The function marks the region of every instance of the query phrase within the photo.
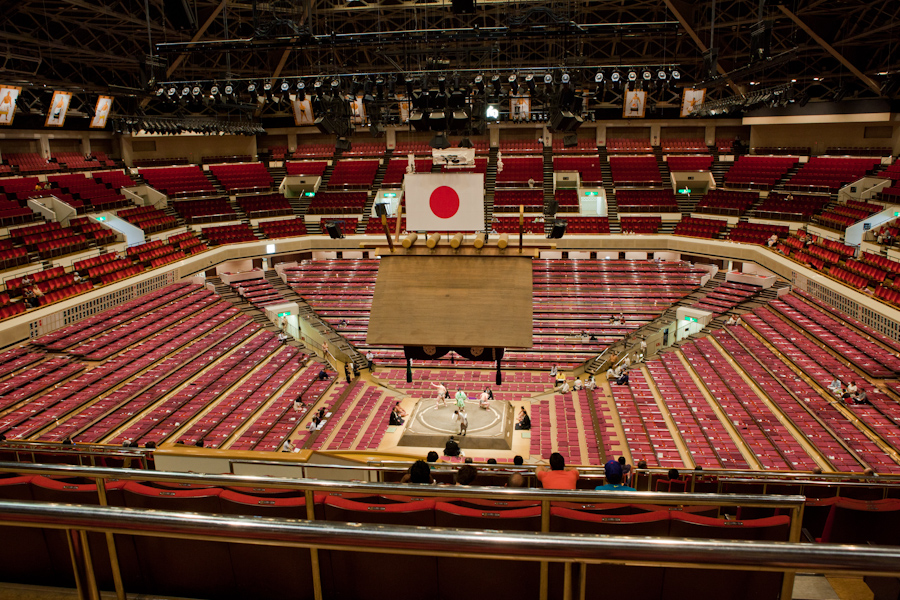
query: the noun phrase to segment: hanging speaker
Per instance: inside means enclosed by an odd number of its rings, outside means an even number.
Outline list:
[[[383,216],[387,216],[387,205],[383,203],[375,204],[375,210],[376,216],[380,217]]]
[[[325,224],[327,232],[332,239],[340,239],[344,237],[342,233],[338,221],[329,221]]]
[[[563,238],[567,228],[567,221],[560,219],[556,219],[553,225],[549,238],[554,239],[559,239]]]
[[[348,151],[352,149],[352,144],[350,140],[345,138],[340,138],[336,140],[335,146],[337,150]]]
[[[558,212],[559,208],[559,204],[557,200],[552,200],[547,203],[547,215],[554,215]]]

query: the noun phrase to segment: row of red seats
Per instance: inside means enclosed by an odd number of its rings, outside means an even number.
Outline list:
[[[274,216],[278,214],[291,214],[292,210],[290,203],[282,194],[269,194],[268,195],[250,196],[237,198],[237,201],[242,210],[253,218],[255,213],[269,213],[269,216]]]
[[[856,253],[856,247],[847,245],[837,241],[838,240],[820,239],[817,243],[845,257],[853,257]]]
[[[293,176],[309,175],[312,176],[322,176],[329,165],[327,161],[289,161],[285,163],[286,175]]]
[[[352,144],[351,149],[342,151],[342,157],[353,156],[365,156],[380,157],[384,155],[387,149],[385,144],[381,143],[360,143],[356,142]]]
[[[606,142],[606,148],[607,152],[652,152],[653,148],[649,139],[614,138],[608,138]]]
[[[259,223],[260,230],[264,233],[267,238],[274,238],[300,236],[307,234],[305,223],[303,219],[288,219],[290,220],[268,221]]]
[[[662,224],[662,217],[620,217],[620,227],[622,232],[632,232],[640,234],[653,234],[658,232]]]
[[[259,188],[271,188],[273,184],[272,178],[266,167],[261,163],[244,163],[242,164],[212,165],[210,170],[223,186],[228,190]]]
[[[728,222],[720,220],[689,217],[684,217],[675,227],[674,234],[679,235],[685,235],[695,237],[710,238],[715,238],[720,232],[726,228]]]
[[[243,223],[235,225],[214,227],[204,227],[201,231],[203,236],[212,242],[217,244],[236,243],[250,241],[256,241],[257,239],[249,225]]]
[[[222,156],[202,156],[201,161],[203,164],[208,165],[223,163],[248,163],[253,161],[253,157],[250,155],[226,155]]]
[[[860,289],[865,289],[868,285],[868,278],[854,274],[848,271],[833,265],[829,267],[829,274],[834,278],[852,287]]]
[[[579,208],[579,202],[577,190],[571,189],[557,189],[554,194],[554,200],[558,203],[560,207],[572,207]]]
[[[273,146],[268,148],[271,159],[276,160],[282,160],[289,157],[290,153],[287,146]]]
[[[65,288],[48,293],[38,298],[38,304],[42,306],[66,299],[86,292],[92,289],[94,285],[89,281],[75,284]]]
[[[79,271],[107,263],[118,259],[117,253],[113,252],[110,252],[82,260],[73,263],[73,268],[75,271]]]
[[[132,208],[121,210],[116,213],[120,218],[127,219],[128,217],[151,213],[159,210],[153,206],[141,206]]]
[[[870,265],[851,259],[847,259],[845,262],[845,268],[851,272],[861,275],[872,281],[879,283],[883,283],[887,276],[887,272]]]
[[[138,171],[149,185],[167,194],[192,195],[215,194],[215,188],[196,164],[182,167],[143,168]]]
[[[504,154],[542,154],[544,146],[542,142],[533,138],[532,140],[500,140],[499,150]]]
[[[501,207],[516,207],[524,204],[527,210],[536,208],[542,209],[544,204],[543,194],[543,190],[535,189],[529,189],[527,190],[496,190],[494,197],[494,205]]]
[[[502,160],[504,169],[500,172],[498,164],[498,171],[496,178],[496,183],[510,183],[523,184],[533,179],[535,183],[543,183],[543,158],[539,157],[526,157],[508,158],[504,157]]]
[[[858,220],[853,218],[838,214],[831,211],[826,211],[813,218],[814,220],[830,228],[835,229],[842,230],[854,224]]]
[[[875,288],[874,296],[881,299],[896,305],[900,305],[900,291],[886,287],[882,285]],[[0,309],[1,314],[3,309]]]
[[[429,144],[425,142],[398,142],[395,147],[393,154],[395,157],[398,156],[411,154],[418,155],[431,155],[433,150]]]
[[[335,145],[317,144],[304,144],[297,146],[293,153],[293,158],[306,157],[332,157],[335,152]]]
[[[335,165],[327,186],[331,188],[344,187],[362,187],[367,188],[372,185],[380,164],[379,160],[339,160]]]
[[[383,229],[380,218],[371,217],[367,222],[365,234],[376,234],[383,233]],[[388,217],[387,220],[389,231],[393,233],[396,229],[396,217]],[[401,221],[401,231],[405,231],[406,227],[406,220],[404,216]]]
[[[672,138],[668,139],[662,139],[660,142],[661,148],[663,152],[707,152],[708,148],[703,138]]]
[[[34,191],[35,187],[42,183],[38,177],[22,177],[18,178],[10,178],[0,179],[0,190],[5,194],[15,194],[19,192],[29,192]]]
[[[382,182],[382,186],[399,186],[403,181],[409,161],[405,158],[392,158],[388,163]],[[416,173],[431,173],[432,159],[414,159]]]
[[[863,252],[861,256],[861,260],[866,263],[871,264],[887,271],[893,274],[900,274],[900,262],[891,259],[887,257],[867,252]]]
[[[26,307],[24,302],[16,302],[5,306],[0,307],[0,319],[4,319],[26,312]]]
[[[771,192],[756,210],[758,212],[779,213],[783,213],[787,215],[795,214],[808,218],[818,213],[830,202],[830,198],[826,196],[818,196],[802,195],[794,196],[792,200],[786,200],[786,195],[778,192]]]
[[[554,157],[553,162],[555,172],[568,171],[578,171],[583,183],[602,183],[602,173],[600,164],[600,160],[598,156],[585,156],[583,157]]]
[[[634,184],[661,183],[662,181],[656,158],[652,156],[639,156],[635,157],[629,156],[611,156],[609,162],[613,181],[617,184]]]
[[[669,156],[667,159],[667,165],[670,171],[709,171],[714,161],[714,156]]]
[[[311,200],[308,209],[308,214],[328,214],[357,213],[362,212],[368,198],[367,192],[327,192],[318,194]]]
[[[87,273],[88,277],[93,278],[99,277],[134,265],[132,261],[125,259],[117,259],[112,261],[111,261],[87,268]],[[116,256],[113,253],[112,256]]]
[[[740,222],[729,233],[729,239],[739,242],[759,244],[764,244],[774,234],[780,238],[788,236],[790,231],[788,226],[782,226],[765,223],[758,223]]]
[[[112,283],[144,272],[143,266],[133,265],[126,268],[122,269],[100,276],[100,283],[104,285]]]
[[[135,185],[135,184],[132,178],[122,170],[112,171],[96,172],[92,173],[92,177],[97,181],[105,184],[109,184],[112,188],[117,189],[124,187],[129,187]]]
[[[797,163],[796,157],[749,156],[745,155],[739,157],[726,174],[725,183],[750,185],[757,187],[772,187]]]
[[[25,276],[10,279],[6,281],[5,286],[8,291],[16,290],[22,288],[38,283],[50,280],[61,276],[65,274],[65,269],[62,267],[52,267],[52,268],[29,274]],[[24,281],[26,276],[31,283],[25,285]]]
[[[827,263],[836,264],[840,261],[840,255],[836,252],[827,249],[817,244],[813,244],[806,247],[806,252],[813,256],[821,259]]]
[[[4,159],[18,168],[20,172],[48,172],[61,170],[59,164],[50,161],[38,153],[8,153],[3,155]]]
[[[593,138],[579,138],[575,146],[568,147],[564,145],[564,140],[557,137],[553,140],[552,147],[554,154],[577,153],[587,153],[596,154],[598,150],[597,141]]]
[[[23,264],[27,264],[30,261],[27,250],[23,247],[18,247],[4,250],[0,250],[0,268],[5,269],[12,268]]]
[[[71,152],[69,153],[51,153],[51,158],[55,160],[65,168],[70,169],[90,169],[98,166],[98,162],[94,160],[91,160],[79,153],[75,152]]]

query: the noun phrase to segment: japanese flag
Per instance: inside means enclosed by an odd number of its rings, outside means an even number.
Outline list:
[[[485,229],[484,196],[484,175],[479,173],[428,173],[406,175],[404,182],[407,212],[407,228],[411,231],[480,231]]]

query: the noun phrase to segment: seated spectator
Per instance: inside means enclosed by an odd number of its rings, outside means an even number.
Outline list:
[[[471,485],[474,481],[477,475],[477,469],[470,464],[465,464],[461,467],[460,467],[455,475],[455,485]]]
[[[530,418],[528,414],[525,410],[525,406],[522,406],[518,415],[515,427],[516,430],[531,430],[531,423]]]
[[[836,378],[829,384],[828,388],[831,392],[840,395],[843,385],[840,379]]]
[[[593,375],[590,375],[587,380],[584,384],[584,388],[588,390],[592,390],[596,389],[596,383]]]
[[[551,455],[549,460],[550,470],[542,466],[538,466],[535,471],[536,476],[545,489],[574,489],[580,473],[574,468],[565,466],[565,459],[560,453],[556,452]]]
[[[860,389],[852,398],[854,404],[870,404],[867,398],[867,394],[864,389]]]
[[[610,460],[605,464],[605,478],[607,483],[601,486],[597,486],[594,490],[603,491],[637,491],[633,488],[623,484],[623,472],[622,467],[618,461]]]
[[[446,442],[444,450],[444,455],[450,457],[455,457],[460,456],[461,452],[460,448],[458,444],[455,440],[453,436],[450,436],[449,440]]]
[[[524,464],[524,460],[522,456],[520,455],[516,455],[513,460],[513,464],[517,466],[521,466]]]
[[[430,466],[425,462],[420,460],[415,462],[410,467],[407,473],[401,478],[400,483],[425,484],[432,484],[433,480],[430,473]]]
[[[619,385],[629,385],[629,375],[627,371],[623,371],[620,377],[616,380],[616,384]]]
[[[509,477],[506,487],[515,488],[522,488],[526,487],[526,481],[523,475],[519,473],[512,473]]]
[[[583,388],[583,382],[581,378],[576,378],[573,384],[573,390],[576,391],[581,391]]]
[[[429,463],[434,463],[438,462],[439,458],[438,452],[434,451],[429,451],[426,457],[426,461]]]
[[[395,405],[390,415],[389,421],[389,425],[393,426],[397,426],[401,425],[405,422],[400,415],[397,406]]]
[[[563,380],[561,385],[559,388],[560,393],[565,394],[570,392],[570,387],[567,381]]]

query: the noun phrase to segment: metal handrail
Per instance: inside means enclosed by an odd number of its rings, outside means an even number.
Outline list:
[[[803,496],[790,495],[712,494],[658,492],[617,492],[613,494],[602,494],[592,490],[548,490],[533,488],[513,488],[478,486],[448,486],[417,484],[398,484],[259,476],[134,470],[114,468],[91,468],[68,465],[27,465],[19,463],[0,462],[0,471],[27,474],[121,480],[200,484],[231,487],[256,487],[293,489],[316,493],[344,492],[371,495],[408,495],[444,498],[480,498],[510,500],[560,501],[602,503],[646,503],[664,505],[702,505],[789,508],[801,508],[806,500]]]
[[[894,576],[900,574],[900,548],[893,547],[697,539],[506,532],[414,527],[315,522],[245,516],[230,516],[123,508],[14,501],[0,501],[0,525],[84,530],[100,532],[253,544],[261,544],[349,551],[481,557],[496,559],[592,563],[627,563],[660,566],[769,571],[797,570],[840,574]]]

